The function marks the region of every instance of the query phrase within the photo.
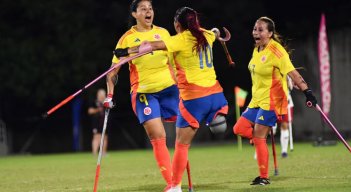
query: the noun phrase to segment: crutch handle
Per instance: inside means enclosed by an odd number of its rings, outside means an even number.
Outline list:
[[[306,105],[310,108],[314,105],[311,103],[313,102],[309,101],[305,103],[307,104]]]

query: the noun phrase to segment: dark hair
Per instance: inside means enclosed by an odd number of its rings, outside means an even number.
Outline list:
[[[291,51],[288,47],[287,43],[284,41],[282,37],[276,30],[274,21],[270,18],[265,16],[261,17],[256,21],[262,21],[266,23],[267,25],[267,27],[268,31],[273,33],[272,38],[279,43],[285,48],[289,55],[291,52]]]
[[[128,26],[131,27],[135,25],[136,23],[135,19],[132,15],[131,16],[132,12],[136,12],[138,6],[141,1],[149,1],[152,5],[152,0],[133,0],[131,4],[130,5],[130,13],[128,21]]]
[[[174,17],[174,21],[178,21],[183,29],[186,30],[188,29],[191,33],[196,39],[197,41],[194,46],[192,51],[196,50],[197,53],[201,52],[201,50],[205,50],[208,43],[204,35],[202,30],[199,28],[201,27],[198,19],[198,15],[196,11],[191,8],[187,7],[182,7],[176,11],[176,13]]]

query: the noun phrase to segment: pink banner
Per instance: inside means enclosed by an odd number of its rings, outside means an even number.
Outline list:
[[[321,18],[320,27],[318,41],[318,57],[319,61],[320,77],[321,93],[322,109],[325,114],[328,115],[330,110],[331,100],[330,76],[330,61],[329,52],[328,41],[327,37],[326,28],[325,15],[323,14],[322,13]]]

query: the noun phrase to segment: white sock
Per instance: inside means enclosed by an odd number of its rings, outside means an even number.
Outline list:
[[[287,153],[289,140],[289,130],[281,130],[281,133],[280,140],[282,153],[285,153],[283,152]]]

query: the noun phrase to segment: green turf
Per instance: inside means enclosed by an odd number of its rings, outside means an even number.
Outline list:
[[[320,192],[351,191],[351,154],[340,142],[336,146],[322,147],[314,147],[309,143],[295,143],[293,152],[289,152],[289,157],[285,159],[278,156],[280,176],[273,176],[273,162],[271,157],[270,160],[271,186],[250,186],[250,181],[258,175],[257,165],[253,157],[254,151],[252,146],[244,145],[243,151],[239,152],[236,145],[227,144],[206,146],[195,146],[191,148],[189,155],[191,166],[192,179],[196,191],[220,192],[239,191],[245,192],[256,191],[271,191],[275,192],[290,191],[297,191],[306,192],[313,191]],[[7,192],[31,192],[92,191],[95,174],[97,158],[88,153],[72,154],[12,156],[0,158],[0,191]],[[111,191],[131,192],[135,191],[156,192],[161,192],[165,185],[156,167],[151,150],[138,150],[136,151],[119,151],[109,152],[108,156],[103,158],[99,184],[99,191]],[[187,191],[186,173],[183,178],[183,191]],[[278,145],[277,150],[281,150]]]

